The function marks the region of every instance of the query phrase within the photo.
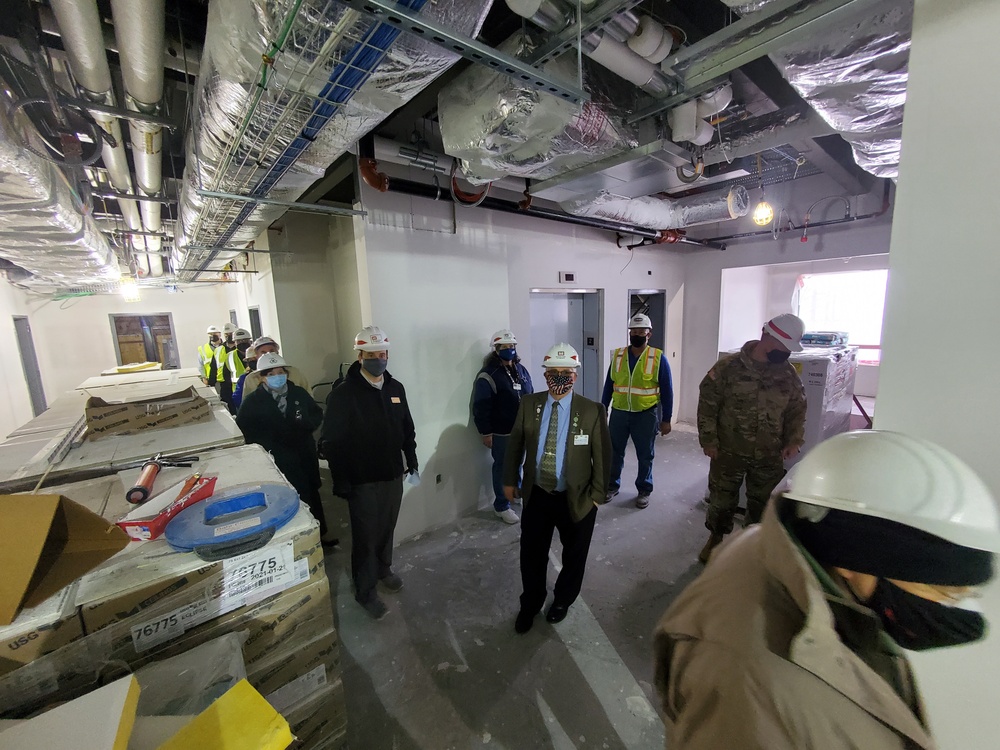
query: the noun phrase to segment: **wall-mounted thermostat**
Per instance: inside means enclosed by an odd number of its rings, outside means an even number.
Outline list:
[[[559,272],[559,283],[576,283],[575,272]]]

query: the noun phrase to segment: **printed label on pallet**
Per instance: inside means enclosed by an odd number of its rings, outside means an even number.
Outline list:
[[[224,579],[221,597],[225,610],[245,605],[250,600],[259,600],[290,587],[296,583],[296,575],[293,542],[290,540],[280,545],[274,545],[224,561]],[[229,607],[233,602],[239,602],[233,607]]]
[[[290,682],[266,696],[266,699],[277,712],[282,713],[311,696],[328,683],[325,663]]]

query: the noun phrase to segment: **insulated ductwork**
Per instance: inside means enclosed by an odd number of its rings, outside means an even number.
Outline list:
[[[163,61],[165,17],[164,0],[111,0],[122,71],[129,108],[147,114],[159,114],[163,90],[164,67]],[[162,187],[162,126],[132,120],[129,124],[134,165],[139,192],[151,196],[159,195]],[[161,203],[144,200],[139,207],[145,229],[149,233],[161,233]],[[163,275],[162,257],[156,254],[161,248],[161,238],[146,236],[146,248],[149,252],[145,260],[149,275],[154,277]]]
[[[38,151],[45,151],[41,139],[23,114],[18,114],[16,122],[8,119],[7,111],[11,102],[3,92],[4,85],[0,79],[0,255],[36,276],[21,283],[39,287],[65,287],[92,284],[96,278],[113,279],[118,278],[118,266],[114,255],[91,217],[85,216],[73,190],[60,169],[20,145],[19,140],[29,139]],[[13,136],[15,126],[21,138]]]
[[[675,229],[729,220],[745,216],[749,210],[749,195],[744,187],[738,185],[725,190],[701,194],[677,200],[663,199],[650,196],[634,198],[619,196],[603,191],[595,195],[581,197],[560,203],[561,208],[571,215],[609,220],[651,229]]]
[[[622,104],[614,104],[629,95],[617,78],[584,61],[583,86],[593,97],[582,107],[518,84],[515,80],[481,67],[470,68],[439,94],[439,120],[446,153],[461,160],[463,173],[473,183],[483,184],[507,176],[547,179],[636,146],[635,130],[624,122],[629,110]],[[555,77],[573,81],[578,75],[575,57],[565,55],[545,64],[544,69]],[[524,34],[517,34],[499,47],[512,56],[524,57],[534,46]]]
[[[181,279],[192,280],[201,269],[219,266],[237,253],[204,248],[245,245],[285,212],[285,207],[200,196],[199,190],[294,202],[350,146],[428,85],[458,60],[458,56],[419,38],[411,37],[329,0],[213,0],[210,9],[192,128],[188,133],[184,186],[181,194],[178,230],[180,267],[197,270],[182,272]],[[492,0],[404,0],[400,4],[461,34],[473,37],[478,35]]]
[[[850,143],[858,166],[879,177],[895,178],[898,172],[914,3],[885,0],[872,9],[837,28],[825,31],[821,38],[804,38],[800,44],[769,56],[786,79],[817,113]],[[770,4],[771,0],[757,0],[740,6],[740,12],[751,13]]]
[[[111,74],[107,61],[101,24],[96,3],[91,0],[52,0],[52,6],[74,78],[82,90],[83,97],[95,103],[116,107],[117,103],[113,91]],[[133,186],[121,129],[118,118],[100,113],[93,113],[95,120],[114,140],[115,146],[104,143],[102,151],[103,163],[111,183],[118,192],[133,194]],[[136,233],[143,229],[139,209],[135,201],[120,199],[118,203],[125,226]],[[146,248],[144,236],[132,234],[131,243],[135,252],[144,253]],[[148,272],[148,259],[143,255],[137,262],[138,266]]]

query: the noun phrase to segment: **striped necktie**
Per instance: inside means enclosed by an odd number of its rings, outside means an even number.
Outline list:
[[[558,402],[553,402],[540,467],[540,480],[539,485],[548,492],[555,491],[558,480],[556,473],[556,459],[558,436],[558,418],[559,406]]]

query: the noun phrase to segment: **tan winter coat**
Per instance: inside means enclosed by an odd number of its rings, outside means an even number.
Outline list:
[[[684,591],[660,621],[655,634],[656,680],[667,727],[667,748],[674,750],[929,750],[936,747],[920,717],[920,701],[905,658],[895,648],[887,649],[880,625],[872,612],[845,599],[828,594],[778,518],[780,500],[770,502],[762,523],[734,537],[716,550],[705,572]],[[906,701],[857,654],[862,653],[896,677]],[[852,634],[857,653],[846,646],[833,626],[835,621]]]

